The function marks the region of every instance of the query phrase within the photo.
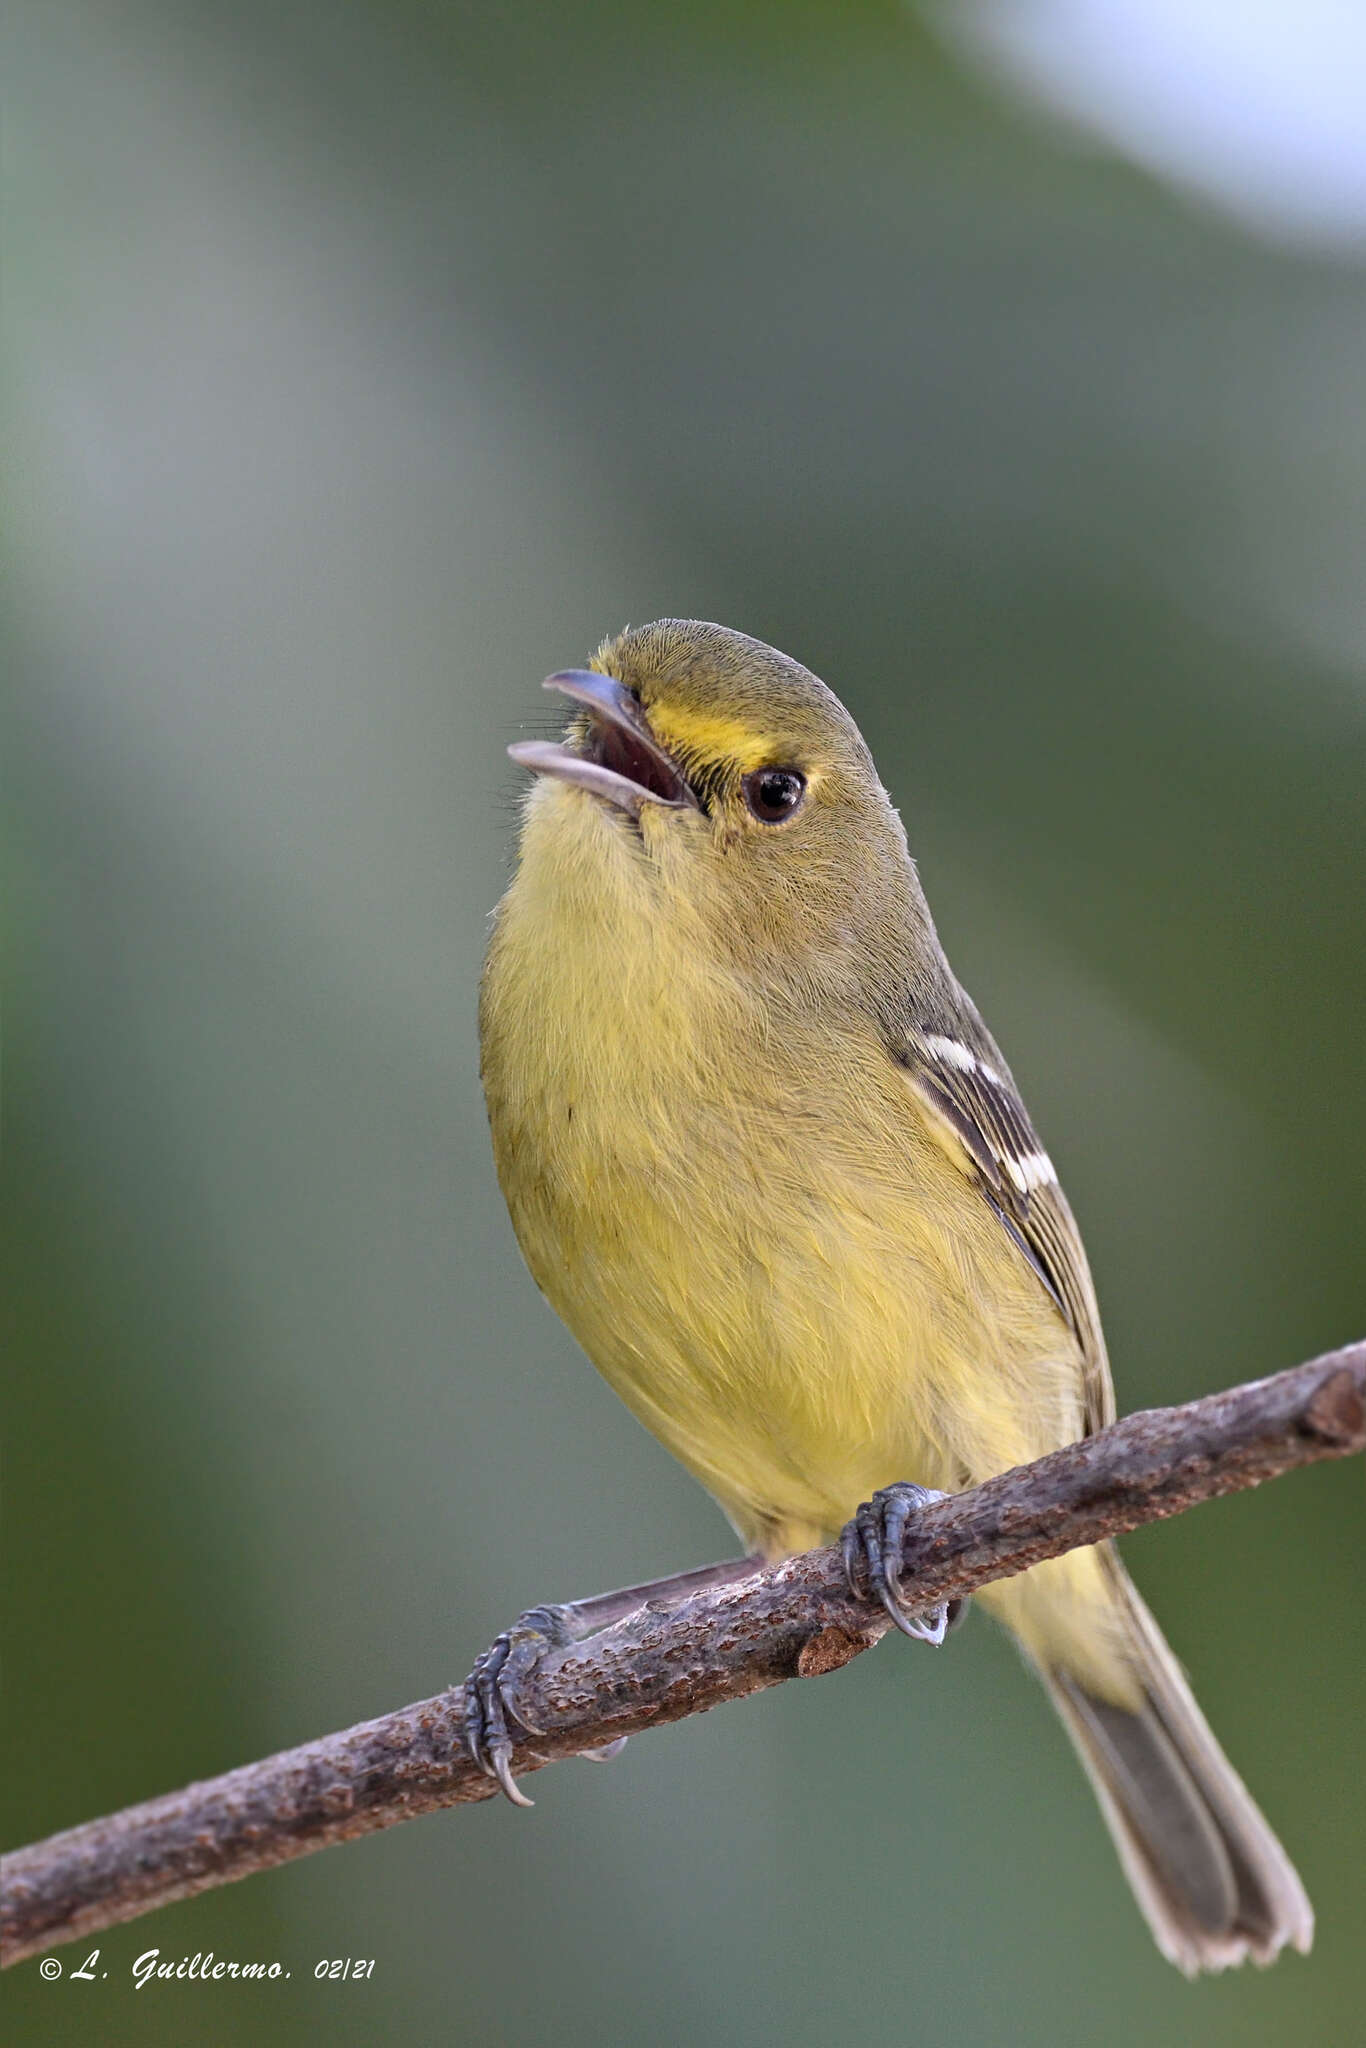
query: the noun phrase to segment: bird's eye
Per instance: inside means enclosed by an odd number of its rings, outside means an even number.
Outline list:
[[[744,776],[742,787],[746,803],[753,816],[765,823],[779,823],[791,816],[800,806],[806,790],[806,778],[796,770],[776,768],[762,768]]]

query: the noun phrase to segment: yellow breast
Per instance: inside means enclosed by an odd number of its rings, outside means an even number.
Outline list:
[[[775,1554],[828,1537],[873,1489],[898,1477],[957,1487],[1078,1435],[1082,1421],[1075,1360],[1061,1320],[988,1209],[927,1130],[917,1101],[868,1019],[854,1012],[812,1019],[751,983],[709,943],[705,920],[658,865],[642,861],[625,824],[576,791],[546,784],[534,792],[518,876],[500,909],[481,998],[483,1069],[499,1175],[522,1249],[537,1282],[599,1369],[639,1416],[713,1492],[747,1542]]]

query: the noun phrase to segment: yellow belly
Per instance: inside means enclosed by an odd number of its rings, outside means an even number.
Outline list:
[[[671,917],[648,946],[625,943],[641,910],[626,866],[619,894],[602,885],[602,847],[584,845],[593,887],[588,903],[560,833],[553,867],[527,857],[500,914],[481,1003],[484,1075],[498,1172],[522,1250],[538,1284],[598,1368],[638,1416],[715,1496],[747,1545],[777,1556],[829,1538],[875,1488],[901,1478],[955,1490],[1076,1438],[1083,1429],[1080,1373],[1073,1339],[1043,1288],[923,1121],[917,1099],[868,1019],[821,1016],[817,1029],[701,956]],[[993,1590],[993,1601],[1036,1653],[1062,1628],[1090,1643],[1109,1597],[1094,1553]]]

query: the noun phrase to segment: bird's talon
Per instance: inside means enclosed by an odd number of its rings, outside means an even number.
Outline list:
[[[495,1639],[494,1643],[478,1658],[464,1688],[463,1730],[466,1749],[483,1774],[494,1779],[511,1803],[525,1808],[535,1803],[520,1790],[510,1763],[516,1746],[509,1718],[524,1735],[543,1733],[516,1707],[515,1687],[526,1678],[563,1630],[555,1609],[533,1609]]]
[[[509,1755],[500,1748],[494,1755],[493,1772],[504,1794],[511,1803],[523,1808],[531,1808],[535,1802],[520,1790],[511,1771]]]
[[[846,1579],[854,1596],[878,1601],[896,1627],[909,1638],[938,1646],[961,1615],[965,1602],[942,1603],[927,1615],[907,1611],[901,1595],[902,1539],[912,1516],[945,1494],[904,1481],[880,1490],[868,1501],[861,1504],[854,1519],[844,1526],[840,1541]]]

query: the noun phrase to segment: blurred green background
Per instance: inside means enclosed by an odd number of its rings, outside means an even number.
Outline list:
[[[439,1689],[519,1610],[728,1553],[720,1515],[601,1387],[524,1275],[493,1178],[477,1079],[474,1004],[486,919],[508,872],[518,779],[503,746],[546,722],[538,680],[629,620],[702,614],[776,641],[827,677],[859,716],[904,815],[952,960],[1006,1047],[1088,1232],[1124,1409],[1223,1387],[1366,1332],[1366,822],[1366,279],[1361,162],[1317,162],[1310,191],[1258,131],[1213,172],[1105,127],[1107,81],[1190,85],[1211,5],[1173,14],[1159,83],[1103,39],[1097,76],[1047,86],[1048,4],[919,15],[890,5],[204,5],[20,3],[9,32],[5,362],[13,437],[2,497],[14,568],[7,799],[6,1357],[9,1377],[7,1843],[29,1839]],[[1366,1819],[1361,1466],[1304,1473],[1135,1538],[1127,1552],[1229,1749],[1298,1860],[1321,1917],[1313,1958],[1191,1987],[1156,1958],[1062,1735],[1009,1648],[979,1615],[939,1658],[891,1642],[841,1675],[637,1741],[609,1771],[570,1765],[538,1779],[534,1816],[496,1805],[429,1818],[116,1930],[100,1942],[107,1983],[5,1979],[11,2041],[745,2043],[1326,2044],[1361,2038]],[[287,1985],[131,1988],[128,1964],[148,1948],[284,1961]],[[314,1961],[372,1955],[371,1982],[315,1984]]]

